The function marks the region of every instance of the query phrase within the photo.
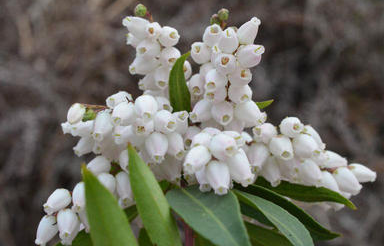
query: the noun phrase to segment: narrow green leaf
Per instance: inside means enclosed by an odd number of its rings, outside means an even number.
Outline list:
[[[171,70],[169,77],[169,92],[170,102],[174,112],[182,111],[186,110],[187,112],[191,111],[190,93],[188,87],[187,87],[183,69],[185,60],[187,59],[190,54],[190,51],[177,59]]]
[[[195,241],[195,246],[216,246],[209,241],[205,239],[205,238],[198,234],[196,234]]]
[[[260,102],[256,102],[256,103],[259,108],[259,109],[263,109],[267,107],[273,103],[275,101],[273,99],[269,100]]]
[[[349,200],[344,197],[338,193],[323,187],[306,186],[298,184],[294,184],[284,181],[280,182],[282,183],[276,187],[271,186],[270,183],[260,176],[256,181],[255,184],[266,188],[280,194],[291,198],[299,201],[310,202],[324,202],[322,201],[334,202],[343,204],[352,209],[356,209],[355,205]]]
[[[311,234],[312,238],[317,241],[318,240],[330,240],[336,238],[340,236],[340,234],[330,231],[325,228],[314,219],[302,209],[286,199],[282,196],[270,190],[260,186],[256,185],[251,185],[246,188],[240,186],[236,186],[236,188],[247,193],[260,197],[269,201],[281,207],[297,218],[307,229]]]
[[[124,212],[120,207],[116,199],[98,180],[84,165],[82,168],[83,179],[85,184],[86,207],[87,215],[91,229],[90,232],[92,241],[95,246],[103,246],[107,245],[111,246],[132,245],[138,245],[132,231],[130,225]]]
[[[273,230],[269,229],[253,224],[246,222],[245,224],[250,238],[253,245],[262,246],[292,246],[292,244],[281,234],[280,233]]]
[[[137,209],[149,236],[153,243],[159,246],[174,246],[181,245],[181,241],[175,221],[171,213],[170,207],[155,177],[150,169],[139,156],[133,147],[129,144],[128,148],[129,156],[129,172],[132,189],[135,199]]]
[[[271,227],[275,227],[274,226],[264,215],[264,214],[259,211],[260,210],[255,209],[248,205],[242,202],[240,202],[241,212],[244,215],[254,219],[263,224]]]
[[[311,236],[303,224],[295,217],[279,206],[271,202],[260,197],[255,196],[244,192],[239,191],[235,191],[236,194],[241,201],[257,209],[265,215],[279,230],[294,246],[314,246]]]
[[[139,246],[151,246],[153,245],[152,242],[151,242],[146,230],[144,229],[146,228],[142,228],[139,233],[139,234],[138,238]]]
[[[182,217],[185,222],[195,231],[215,245],[222,246],[250,246],[250,242],[244,225],[241,216],[239,205],[235,195],[231,192],[226,195],[220,196],[216,195],[212,192],[206,193],[201,192],[197,186],[191,186],[184,189],[174,189],[169,191],[166,196],[173,210]]]
[[[125,213],[129,222],[131,222],[136,218],[138,214],[137,209],[135,205],[133,205],[125,209],[124,210]]]
[[[80,231],[73,241],[72,244],[72,246],[93,246],[91,239],[90,234],[85,232],[83,229],[82,231]],[[54,246],[62,246],[64,245],[59,242]]]

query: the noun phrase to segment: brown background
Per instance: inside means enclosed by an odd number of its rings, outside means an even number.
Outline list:
[[[199,40],[211,14],[223,6],[230,10],[230,25],[238,25],[257,15],[262,21],[262,26],[256,41],[267,48],[262,62],[254,71],[253,87],[255,100],[276,99],[275,103],[268,108],[269,120],[276,124],[287,115],[298,116],[306,123],[310,123],[318,129],[329,149],[336,151],[356,162],[362,162],[379,173],[377,183],[365,185],[361,195],[352,199],[360,209],[355,211],[345,209],[336,213],[313,212],[323,224],[344,234],[343,238],[319,245],[384,245],[383,183],[384,151],[384,65],[384,1],[372,0],[244,1],[214,1],[202,0],[186,1],[156,0],[143,2],[152,10],[154,18],[163,25],[169,25],[178,29],[182,37],[178,48],[185,53],[192,42]],[[76,139],[62,134],[59,123],[65,120],[66,110],[74,101],[103,104],[106,97],[118,90],[128,90],[135,96],[139,95],[137,88],[138,77],[132,77],[127,70],[135,51],[125,45],[125,30],[121,25],[121,19],[126,15],[131,14],[136,2],[129,0],[0,0],[0,246],[32,245],[37,224],[42,214],[42,203],[56,187],[72,188],[79,179],[79,167],[83,159],[75,158],[71,149]]]

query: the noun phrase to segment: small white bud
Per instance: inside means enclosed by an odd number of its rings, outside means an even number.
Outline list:
[[[147,24],[146,29],[145,29],[147,37],[151,39],[156,39],[160,36],[162,28],[158,22],[154,22]]]
[[[172,67],[176,61],[181,55],[180,51],[177,48],[173,47],[169,47],[162,50],[160,56],[160,61],[163,66]]]
[[[297,136],[303,131],[304,127],[304,126],[298,118],[294,117],[286,117],[286,118],[282,120],[279,126],[281,133],[289,137],[293,138]]]
[[[128,150],[126,149],[124,150],[120,153],[118,161],[119,161],[119,164],[122,169],[123,170],[127,172],[129,172],[128,168],[129,162],[129,157]]]
[[[128,16],[124,18],[122,22],[123,26],[127,27],[128,31],[131,33],[140,40],[145,38],[146,36],[147,38],[146,27],[149,23],[146,19],[139,17],[132,16]]]
[[[172,156],[178,160],[182,160],[185,154],[184,145],[184,141],[181,135],[182,134],[176,133],[178,132],[174,132],[167,135],[168,142],[168,146],[167,153]]]
[[[271,139],[272,138],[277,136],[277,131],[275,126],[270,123],[265,123],[259,126],[255,126],[253,129],[252,127],[253,137],[256,142],[262,142],[268,145]]]
[[[321,186],[322,186],[336,192],[340,193],[340,191],[337,183],[335,179],[332,174],[327,171],[322,171]]]
[[[114,176],[108,173],[102,173],[97,176],[97,177],[101,184],[113,194],[115,193],[116,187],[116,181]]]
[[[324,156],[325,161],[321,163],[319,163],[319,166],[322,168],[335,168],[343,166],[347,166],[348,163],[347,162],[346,158],[343,157],[336,153],[332,151],[326,150],[325,153],[325,158]]]
[[[161,49],[160,45],[157,41],[150,39],[144,39],[138,44],[136,48],[136,52],[137,56],[139,56],[145,59],[152,59],[158,56],[159,56]]]
[[[111,134],[113,127],[112,123],[111,122],[111,116],[109,112],[110,111],[105,110],[98,113],[94,122],[94,126],[92,135],[95,140],[99,142],[100,142],[109,135]]]
[[[135,75],[135,74],[144,75],[148,74],[160,65],[160,62],[155,58],[151,58],[147,59],[141,56],[137,56],[134,60],[129,67],[129,70],[130,74]]]
[[[233,86],[232,83],[229,87],[228,92],[228,96],[231,101],[238,104],[246,102],[251,100],[252,98],[252,90],[248,85],[240,86]]]
[[[323,150],[325,149],[325,145],[322,140],[320,136],[316,130],[311,126],[309,125],[305,125],[304,128],[304,133],[308,134],[313,137],[316,142],[321,149]]]
[[[259,24],[260,26],[261,22],[257,17],[253,17],[251,20],[245,23],[238,29],[237,34],[238,39],[240,44],[253,44],[258,32]]]
[[[208,92],[212,92],[223,88],[227,85],[228,79],[223,75],[219,73],[218,73],[216,69],[213,69],[208,72],[207,73],[205,77],[205,90]]]
[[[68,122],[63,122],[65,123],[61,123],[61,126],[63,134],[66,134],[71,133],[72,127],[72,125]]]
[[[103,156],[96,156],[95,158],[90,161],[87,165],[87,169],[91,171],[96,176],[102,173],[106,173],[110,171],[111,167],[111,163]]]
[[[262,54],[263,54],[265,50],[263,46],[261,45],[252,45],[254,44],[250,45],[241,46],[238,50],[236,54],[237,59],[241,66],[245,68],[250,68],[256,66],[260,63]]]
[[[319,186],[321,182],[322,176],[322,175],[321,171],[319,167],[315,162],[310,159],[306,159],[298,164],[298,173],[299,177],[303,182],[306,185],[312,185]]]
[[[196,74],[192,76],[188,83],[188,87],[191,94],[197,96],[199,96],[203,94],[204,92],[204,88],[205,80],[203,80],[199,74]]]
[[[346,167],[338,167],[333,173],[333,175],[341,191],[347,192],[352,194],[353,195],[357,195],[360,191],[362,187],[359,183],[359,182],[353,173]]]
[[[221,33],[221,37],[218,42],[218,46],[220,49],[221,50],[226,53],[233,53],[238,48],[239,44],[239,43],[235,30],[232,28],[230,27],[226,29]]]
[[[191,47],[191,56],[194,61],[199,64],[202,64],[206,63],[210,61],[211,53],[210,49],[207,45],[202,42],[194,42]]]
[[[72,105],[68,111],[67,116],[67,121],[71,124],[77,123],[78,122],[82,120],[86,110],[85,106],[79,103],[76,103]]]
[[[241,103],[236,105],[234,113],[236,118],[242,121],[247,125],[251,125],[255,126],[260,124],[260,120],[264,117],[263,116],[255,102],[251,101],[246,101],[248,102]]]
[[[185,133],[184,138],[184,144],[187,149],[191,147],[192,140],[195,135],[199,133],[200,133],[201,129],[199,127],[195,126],[192,126],[188,127]]]
[[[154,120],[154,124],[155,130],[166,134],[175,131],[177,126],[176,117],[170,112],[166,110],[159,110],[155,115]]]
[[[133,204],[134,202],[133,198],[133,194],[130,183],[129,177],[127,173],[122,171],[115,175],[116,183],[116,190],[119,197],[119,204],[122,208],[126,208]]]
[[[138,44],[139,44],[141,40],[135,37],[132,33],[128,33],[127,35],[126,33],[126,45],[129,45],[135,48],[136,48]]]
[[[156,100],[158,105],[158,109],[160,110],[162,109],[167,110],[171,112],[173,111],[173,109],[171,105],[169,100],[167,98],[160,96],[155,97]]]
[[[212,25],[207,27],[204,32],[203,37],[203,41],[207,46],[211,47],[217,43],[221,37],[222,30],[220,26],[216,24],[214,24]]]
[[[72,199],[73,207],[72,209],[77,212],[84,209],[85,207],[85,189],[84,182],[79,182],[74,188],[72,194]]]
[[[71,202],[71,195],[69,191],[65,189],[56,189],[48,198],[46,203],[43,204],[44,211],[49,215],[50,215],[68,206]]]
[[[153,96],[147,95],[141,95],[143,96],[139,96],[135,101],[135,106],[136,114],[144,119],[144,121],[148,121],[152,119],[153,119],[154,116],[158,109],[158,105],[157,102]]]
[[[276,160],[275,157],[271,156],[267,158],[267,160],[260,173],[260,175],[264,177],[268,182],[270,182],[273,187],[275,187],[280,184],[281,180],[281,174]]]
[[[231,73],[235,71],[236,67],[236,57],[231,54],[230,54],[220,53],[215,60],[215,66],[218,72],[224,75],[230,74]]]
[[[247,187],[248,185],[253,183],[255,179],[255,175],[252,173],[250,164],[248,159],[243,149],[239,149],[239,150],[235,155],[231,157],[227,160],[227,164],[230,172],[231,178],[238,183],[240,183],[242,186]]]
[[[270,140],[269,147],[271,153],[276,157],[281,159],[286,160],[292,159],[294,155],[293,153],[293,149],[291,141],[288,137],[281,135],[274,137]]]
[[[185,134],[188,128],[188,119],[189,115],[187,111],[179,111],[172,114],[175,116],[176,120],[176,129],[175,131],[183,135],[184,134]]]
[[[354,164],[350,164],[348,167],[355,176],[360,183],[367,182],[374,182],[376,179],[376,172],[373,171],[367,167],[363,165],[356,163],[352,163]]]
[[[212,161],[210,162],[209,162],[205,169],[205,174],[208,181],[210,185],[214,190],[215,194],[222,195],[227,194],[230,184],[230,174],[228,166],[225,163],[217,161]]]
[[[230,123],[225,126],[224,125],[225,130],[230,131],[242,132],[245,126],[245,123],[242,121],[235,118],[230,122]]]
[[[209,148],[213,156],[220,160],[224,161],[230,157],[234,156],[237,152],[238,148],[236,144],[236,142],[233,137],[231,137],[223,133],[216,134],[218,135],[213,136],[210,143]]]
[[[71,245],[71,244],[73,240],[76,236],[79,231],[80,227],[80,222],[76,214],[73,210],[69,209],[63,209],[65,210],[60,210],[57,215],[57,224],[58,226],[60,239],[62,240],[62,244],[67,245]]]
[[[92,135],[91,134],[93,130],[94,125],[94,121],[92,120],[84,121],[86,122],[81,121],[74,124],[70,126],[72,126],[71,132],[72,136],[88,137]]]
[[[37,230],[35,242],[36,245],[44,245],[49,241],[57,234],[58,230],[58,228],[55,216],[45,215],[40,221]]]
[[[204,168],[196,172],[195,174],[197,181],[199,184],[199,188],[201,192],[209,192],[211,190],[211,186],[210,186],[208,181],[206,177],[205,168],[204,166]]]
[[[85,154],[91,153],[94,145],[94,141],[92,137],[81,137],[77,144],[73,148],[74,153],[79,157]]]
[[[210,62],[208,63],[206,63],[200,66],[199,73],[200,77],[205,81],[206,74],[213,69],[215,69],[214,65]]]
[[[110,96],[106,99],[106,104],[108,107],[113,109],[115,107],[119,104],[123,102],[128,102],[133,101],[132,96],[132,95],[127,92],[123,91],[120,91]]]
[[[189,61],[185,61],[183,66],[183,70],[186,81],[187,80],[191,77],[192,73],[192,69],[191,65]]]
[[[295,137],[292,141],[292,143],[294,151],[295,156],[302,158],[310,158],[313,156],[319,155],[321,151],[321,150],[315,140],[310,135],[306,134],[299,134],[299,135]]]
[[[222,125],[227,125],[232,121],[233,117],[234,111],[232,103],[225,101],[218,103],[213,105],[211,109],[212,118],[217,122]]]
[[[119,104],[113,109],[112,116],[112,124],[117,125],[127,126],[128,125],[133,124],[137,116],[136,115],[134,104],[130,102],[123,102]]]
[[[192,138],[191,148],[192,146],[192,148],[197,146],[202,145],[206,147],[209,147],[210,142],[212,137],[212,135],[206,132],[201,132],[197,134]]]
[[[168,47],[176,45],[178,42],[180,37],[177,30],[173,28],[168,26],[164,26],[162,29],[160,34],[159,41],[163,46]]]
[[[198,122],[202,122],[207,121],[212,118],[211,114],[211,110],[212,104],[209,100],[205,99],[204,99],[197,102],[192,111],[190,114],[190,118],[193,123]]]
[[[208,149],[208,148],[202,145],[198,145],[198,146],[191,148],[187,154],[183,163],[184,171],[189,174],[192,174],[202,169],[211,159],[211,154]]]
[[[152,132],[145,141],[145,145],[147,153],[148,153],[152,160],[156,163],[161,163],[163,160],[168,148],[168,142],[167,138],[164,134],[157,132]]]
[[[252,167],[253,172],[257,173],[261,171],[267,160],[270,155],[270,153],[268,148],[265,144],[259,143],[252,143],[248,150],[247,155],[249,159],[250,164]]]
[[[213,91],[208,91],[207,89],[204,95],[204,98],[212,103],[219,103],[224,101],[227,96],[227,91],[225,87],[220,87]]]
[[[252,78],[252,74],[249,68],[243,68],[239,66],[237,66],[235,70],[231,73],[228,76],[228,78],[231,83],[231,85],[236,86],[243,86],[247,85],[251,82]]]

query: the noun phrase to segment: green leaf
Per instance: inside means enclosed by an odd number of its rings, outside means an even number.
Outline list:
[[[92,240],[95,246],[100,246],[107,245],[111,246],[132,245],[138,245],[132,231],[130,225],[124,212],[120,207],[116,199],[98,180],[84,165],[82,169],[83,178],[85,185],[86,209],[89,222],[91,228],[90,232]]]
[[[72,246],[93,246],[90,235],[83,230],[81,231],[80,231],[73,241],[72,244]],[[59,242],[54,246],[62,246],[64,245]]]
[[[330,240],[336,238],[340,236],[338,233],[332,232],[325,228],[315,220],[308,214],[302,209],[286,199],[282,196],[270,190],[260,186],[256,185],[251,185],[246,188],[240,186],[236,186],[236,188],[247,193],[260,197],[269,201],[281,207],[297,218],[307,229],[311,234],[312,238],[315,240]]]
[[[269,229],[253,224],[246,222],[245,224],[250,238],[253,245],[260,246],[292,246],[292,244],[281,234],[280,233],[273,230]]]
[[[125,209],[124,210],[125,213],[129,222],[131,222],[136,218],[138,214],[137,209],[135,205],[133,205]]]
[[[256,103],[259,108],[259,109],[263,109],[267,107],[273,103],[275,101],[273,99],[269,100],[260,102],[256,102]]]
[[[324,202],[322,201],[334,202],[343,204],[352,209],[356,209],[355,205],[349,200],[344,197],[338,193],[323,187],[306,186],[298,184],[294,184],[284,181],[280,182],[282,183],[276,187],[271,186],[270,183],[260,176],[256,181],[255,184],[264,187],[282,195],[286,196],[299,201],[310,202]]]
[[[188,52],[177,59],[177,60],[173,66],[169,76],[169,94],[170,102],[174,112],[182,111],[186,110],[187,112],[191,112],[191,108],[190,93],[188,87],[187,87],[183,69],[185,60],[187,59],[191,52]]]
[[[244,192],[239,191],[235,191],[236,194],[241,201],[257,209],[265,215],[279,230],[294,246],[314,246],[311,236],[303,224],[295,217],[279,206],[271,202],[260,197],[255,196]]]
[[[272,227],[274,227],[274,226],[259,210],[255,209],[248,205],[244,203],[240,202],[241,212],[244,215],[254,219],[265,225]]]
[[[200,235],[196,233],[195,240],[195,245],[193,246],[216,246],[210,242]]]
[[[151,242],[146,230],[144,229],[146,228],[142,228],[139,233],[138,240],[140,246],[151,246],[153,245],[152,242]]]
[[[241,216],[239,205],[235,195],[231,192],[222,196],[216,195],[212,192],[206,193],[201,192],[197,186],[191,186],[184,189],[174,189],[169,191],[166,196],[173,210],[182,217],[185,222],[194,230],[206,239],[218,246],[249,246],[250,242],[244,225]]]
[[[139,156],[133,147],[129,144],[128,148],[129,156],[129,169],[130,181],[139,214],[150,238],[153,243],[159,246],[174,246],[181,245],[181,241],[175,221],[172,216],[170,207],[155,177],[150,169]]]

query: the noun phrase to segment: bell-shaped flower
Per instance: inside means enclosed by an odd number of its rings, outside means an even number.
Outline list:
[[[67,121],[71,124],[77,123],[78,122],[82,120],[86,110],[86,107],[83,105],[79,103],[76,103],[72,105],[68,111],[67,116]]]
[[[228,166],[225,163],[213,160],[209,162],[205,169],[205,174],[206,178],[209,183],[209,184],[214,190],[215,194],[222,195],[227,194],[228,190],[230,187],[230,174]]]
[[[111,165],[110,161],[106,158],[104,156],[100,155],[101,156],[97,156],[93,159],[87,164],[87,169],[91,171],[94,175],[98,175],[102,173],[106,173],[110,171],[111,167]]]
[[[350,193],[353,195],[357,195],[360,191],[362,187],[359,183],[358,179],[355,176],[352,172],[352,171],[347,168],[349,167],[338,167],[333,173],[333,175],[338,185],[340,190],[344,192]]]
[[[270,140],[269,147],[271,153],[276,157],[281,159],[286,160],[292,159],[294,155],[293,153],[293,149],[291,141],[289,138],[283,135],[279,135],[279,136],[274,137]]]
[[[367,167],[363,165],[357,163],[353,163],[348,166],[348,167],[355,176],[360,183],[369,182],[374,182],[376,179],[376,172],[373,171]]]
[[[184,171],[189,174],[192,174],[202,169],[211,159],[211,154],[207,147],[206,147],[202,145],[198,145],[198,146],[191,148],[187,154],[183,163]]]
[[[61,189],[57,189],[48,197],[47,202],[43,204],[44,211],[49,215],[50,215],[68,206],[71,202],[71,195],[69,191],[65,189],[59,188]]]
[[[233,137],[231,137],[223,133],[219,133],[219,134],[213,136],[210,143],[209,148],[210,151],[214,157],[220,160],[224,161],[233,156],[237,153],[238,148],[236,142]]]
[[[145,147],[147,152],[151,158],[155,163],[161,163],[163,160],[168,148],[168,141],[167,137],[163,134],[158,132],[153,132],[146,138],[145,143]]]
[[[56,217],[51,215],[45,215],[40,221],[38,227],[36,235],[35,244],[38,245],[44,245],[52,239],[58,232],[58,228],[57,224]]]

